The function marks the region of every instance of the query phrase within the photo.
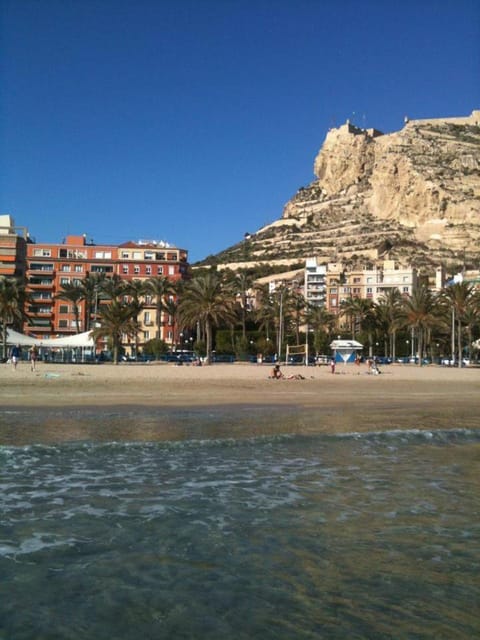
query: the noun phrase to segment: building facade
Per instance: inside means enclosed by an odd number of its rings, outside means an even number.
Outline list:
[[[17,227],[13,219],[10,215],[0,215],[0,276],[14,277],[23,282],[25,276],[26,264],[26,249],[28,238],[28,234],[25,227]]]
[[[350,298],[364,298],[376,303],[392,289],[396,289],[403,295],[410,295],[418,282],[418,277],[416,269],[412,267],[401,267],[391,260],[386,260],[381,264],[368,268],[345,270],[343,263],[328,263],[326,273],[326,306],[328,311],[335,314],[340,313],[342,302]]]
[[[69,236],[61,243],[28,243],[26,254],[26,289],[29,296],[26,312],[27,318],[23,329],[26,334],[46,339],[89,330],[91,326],[91,318],[86,317],[85,301],[78,301],[78,328],[73,303],[58,297],[64,286],[80,284],[86,276],[95,274],[107,277],[117,276],[126,281],[145,280],[158,276],[164,276],[173,282],[185,277],[188,267],[186,251],[160,242],[129,242],[119,245],[99,245],[87,241],[86,236]],[[140,320],[140,345],[156,335],[151,329],[157,325],[155,300],[146,296]],[[168,342],[174,341],[173,323],[169,324],[168,319],[162,319],[161,338]]]

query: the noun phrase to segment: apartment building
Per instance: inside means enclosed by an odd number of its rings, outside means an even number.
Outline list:
[[[357,297],[371,300],[376,303],[391,289],[397,289],[402,295],[410,295],[417,284],[418,278],[416,269],[412,267],[403,267],[397,264],[392,260],[386,260],[380,265],[359,269],[346,270],[342,263],[331,263],[327,264],[326,283],[326,308],[333,313],[338,313],[343,301],[351,297]]]
[[[28,239],[28,234],[25,227],[17,227],[13,219],[10,215],[0,215],[0,276],[15,277],[23,282],[26,266],[26,247]]]
[[[161,275],[175,281],[184,277],[187,271],[187,253],[184,249],[173,248],[164,243],[142,241],[125,243],[120,245],[99,245],[87,240],[86,236],[68,236],[61,244],[43,243],[32,243],[27,245],[26,266],[26,286],[30,300],[27,310],[27,320],[24,326],[24,333],[41,338],[60,337],[78,332],[72,303],[57,297],[64,285],[79,284],[88,274],[102,274],[107,277],[116,275],[126,280],[142,280]],[[141,339],[140,344],[156,336],[151,329],[156,323],[155,301],[147,297],[145,300],[146,308],[141,317]],[[79,332],[90,329],[90,319],[87,319],[84,300],[78,303],[80,320]],[[172,324],[162,318],[162,339],[170,342],[174,339]]]
[[[307,258],[305,267],[304,288],[304,296],[307,303],[316,306],[325,306],[327,293],[327,266],[318,264],[316,258]]]

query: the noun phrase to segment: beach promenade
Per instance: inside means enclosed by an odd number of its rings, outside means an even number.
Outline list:
[[[67,365],[39,363],[36,372],[31,372],[29,364],[21,362],[15,371],[7,364],[0,365],[0,405],[3,411],[19,409],[29,412],[52,409],[84,410],[97,408],[103,413],[109,408],[128,411],[135,407],[162,410],[229,411],[233,413],[251,408],[271,410],[273,416],[285,411],[318,416],[318,420],[311,420],[308,430],[323,432],[375,431],[389,429],[420,428],[425,429],[480,428],[480,368],[449,368],[437,366],[393,365],[383,367],[381,375],[368,375],[366,365],[340,365],[333,376],[329,367],[283,367],[284,373],[303,374],[304,380],[269,380],[270,366],[249,364],[218,364],[200,367],[165,364]]]

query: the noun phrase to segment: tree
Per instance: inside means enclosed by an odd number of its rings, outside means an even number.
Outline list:
[[[203,275],[195,277],[186,284],[179,305],[179,316],[183,326],[194,326],[198,322],[204,325],[206,338],[206,364],[211,364],[212,340],[213,328],[218,326],[223,322],[232,321],[235,317],[235,298],[225,284],[219,273],[211,271]]]
[[[239,313],[242,330],[242,337],[245,342],[246,340],[246,323],[249,310],[248,297],[248,292],[252,286],[252,276],[245,270],[234,272],[229,272],[227,276],[228,285],[232,288],[232,292],[238,302],[239,308]]]
[[[422,365],[425,337],[438,321],[439,310],[434,296],[430,290],[424,285],[420,285],[413,289],[411,296],[404,298],[402,306],[403,325],[410,327],[417,332],[418,344],[419,364]]]
[[[96,273],[89,273],[83,279],[80,285],[82,289],[82,296],[85,303],[85,329],[90,329],[92,325],[92,314],[96,313],[98,306],[99,297],[105,277],[104,274]]]
[[[342,311],[350,318],[352,339],[355,339],[358,331],[363,330],[367,331],[368,337],[370,356],[372,356],[373,336],[376,326],[374,310],[374,304],[372,300],[363,298],[349,297],[341,303]]]
[[[23,318],[24,289],[15,278],[9,278],[4,276],[0,276],[0,319],[2,326],[2,357],[7,358],[7,330],[9,324],[13,324],[17,321],[20,322]]]
[[[127,303],[116,300],[113,300],[109,305],[102,305],[99,309],[99,326],[92,331],[92,335],[94,340],[107,338],[111,343],[113,352],[113,360],[115,364],[118,364],[120,350],[122,345],[122,338],[124,334],[134,336],[138,329],[137,313],[138,309],[135,304]]]
[[[457,353],[453,354],[458,364],[458,368],[462,366],[462,347],[463,341],[462,330],[464,319],[472,299],[474,290],[472,286],[465,282],[460,282],[446,287],[443,292],[444,299],[448,301],[453,313],[452,324],[452,330],[453,332],[456,320]]]
[[[101,282],[100,286],[100,290],[108,299],[112,300],[120,300],[123,296],[127,295],[126,288],[128,283],[117,274],[112,275],[114,276],[109,277],[105,277]]]
[[[165,306],[168,299],[174,296],[176,291],[174,283],[165,276],[159,276],[157,277],[153,277],[146,281],[145,286],[145,292],[150,294],[155,297],[156,315],[156,338],[161,339],[162,312],[166,311]]]
[[[319,353],[326,352],[331,341],[332,335],[334,331],[336,323],[336,319],[335,315],[327,311],[326,307],[315,305],[310,305],[307,310],[307,322],[309,329],[313,330],[314,347],[316,352]]]
[[[396,333],[401,323],[402,313],[402,296],[400,292],[397,288],[389,288],[378,301],[375,307],[375,313],[377,317],[377,324],[379,329],[383,330],[388,339],[389,345],[385,355],[390,355],[394,362],[396,357]]]
[[[56,296],[56,298],[67,301],[72,303],[76,327],[76,334],[80,333],[80,323],[79,302],[84,299],[84,291],[82,285],[74,283],[69,283],[62,285],[61,290]]]

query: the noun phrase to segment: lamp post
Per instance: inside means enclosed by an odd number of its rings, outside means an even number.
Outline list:
[[[278,361],[281,362],[282,349],[283,335],[283,299],[284,291],[283,286],[280,292],[279,317],[278,345],[277,351],[278,353]]]

